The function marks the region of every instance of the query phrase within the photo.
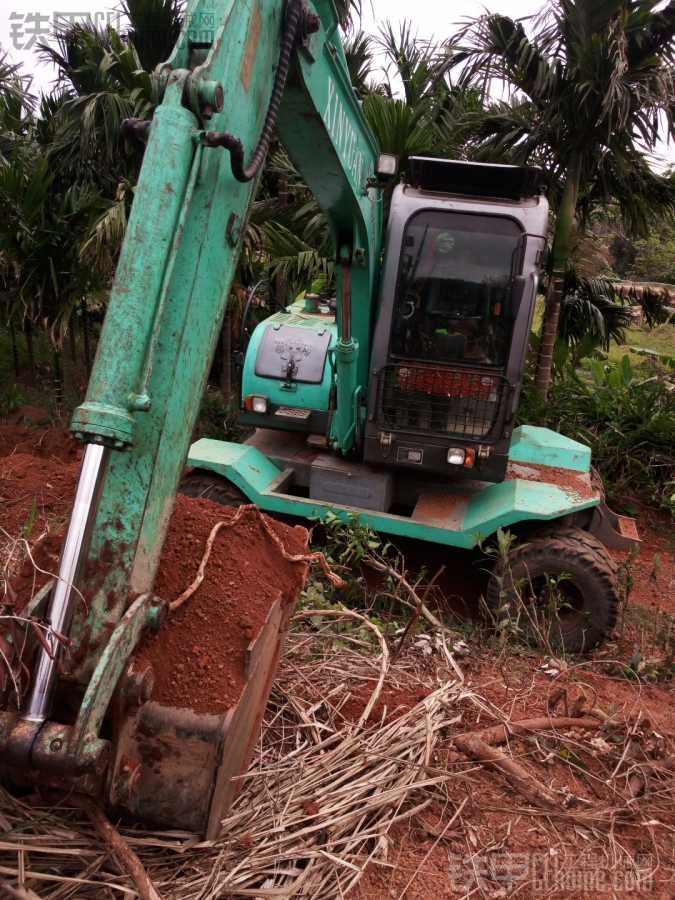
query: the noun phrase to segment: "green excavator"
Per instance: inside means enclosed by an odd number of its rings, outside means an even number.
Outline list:
[[[167,604],[151,590],[177,490],[233,504],[246,499],[271,514],[321,518],[329,511],[347,520],[354,514],[378,532],[469,550],[506,528],[521,539],[491,575],[487,601],[507,610],[518,599],[540,604],[552,581],[564,595],[549,636],[553,643],[573,652],[591,648],[612,631],[619,589],[607,546],[632,546],[638,539],[633,521],[612,514],[592,473],[589,448],[547,429],[515,423],[528,339],[546,249],[548,208],[538,170],[413,157],[405,180],[394,187],[385,229],[382,192],[396,179],[397,160],[379,153],[350,82],[333,2],[320,0],[192,0],[175,50],[156,73],[162,96],[151,122],[128,121],[128,131],[147,145],[85,402],[73,413],[72,430],[87,448],[56,578],[34,597],[25,613],[47,628],[22,706],[0,710],[0,773],[13,781],[36,781],[86,793],[137,818],[214,835],[234,792],[232,777],[244,769],[269,690],[280,644],[273,623],[257,651],[259,664],[239,704],[225,716],[204,716],[152,702],[151,679],[133,669],[133,653],[146,629],[160,628]],[[245,443],[191,439],[266,153],[277,134],[329,220],[336,252],[336,298],[309,294],[253,329],[244,358],[241,420],[254,430]],[[67,722],[60,721],[52,699],[63,687],[77,710]],[[69,637],[70,653],[63,658],[62,636]]]

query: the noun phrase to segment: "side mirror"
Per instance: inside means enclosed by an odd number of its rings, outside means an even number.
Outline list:
[[[529,278],[522,276],[518,276],[513,279],[510,292],[505,302],[504,317],[512,320],[517,317],[522,302],[528,287]]]

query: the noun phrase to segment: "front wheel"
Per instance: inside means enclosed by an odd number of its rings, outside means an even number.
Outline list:
[[[541,537],[514,549],[496,565],[489,582],[486,599],[489,607],[498,620],[507,616],[529,643],[547,646],[552,649],[575,653],[591,650],[611,634],[616,622],[619,600],[619,590],[615,567],[606,551],[591,537],[575,529],[565,529],[560,536]]]

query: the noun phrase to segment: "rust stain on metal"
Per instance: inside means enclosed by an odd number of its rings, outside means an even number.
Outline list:
[[[588,500],[597,496],[597,492],[592,486],[590,473],[533,463],[523,463],[509,462],[506,475],[507,480],[521,479],[522,480],[557,486],[577,500]]]
[[[250,88],[252,77],[253,67],[256,55],[262,28],[262,19],[258,2],[256,3],[250,20],[248,32],[240,69],[240,80],[247,94]]]
[[[440,493],[428,493],[420,495],[413,514],[413,520],[422,522],[429,525],[445,528],[461,530],[466,510],[472,494],[466,493],[456,493],[452,494]]]

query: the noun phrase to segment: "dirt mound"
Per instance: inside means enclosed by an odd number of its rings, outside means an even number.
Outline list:
[[[26,452],[17,452],[0,460],[0,526],[13,537],[22,536],[29,539],[35,538],[44,530],[54,526],[67,518],[73,498],[79,471],[79,460],[66,461],[56,458],[40,458]]]
[[[221,529],[213,546],[202,584],[185,604],[172,613],[159,635],[147,638],[138,655],[141,662],[152,664],[156,679],[153,699],[164,704],[193,710],[198,713],[222,713],[235,703],[244,688],[246,649],[261,629],[274,602],[280,597],[284,605],[293,602],[306,577],[306,564],[287,561],[265,530],[260,513],[250,508],[233,527]],[[217,522],[234,517],[235,511],[208,500],[178,496],[176,502],[155,585],[156,594],[168,600],[174,600],[195,578],[209,533]],[[307,533],[303,527],[291,527],[269,520],[289,554],[301,554],[307,550]]]
[[[203,583],[186,604],[174,612],[158,637],[147,640],[139,655],[153,666],[156,677],[154,700],[199,712],[221,713],[238,699],[244,685],[246,648],[258,634],[272,606],[279,597],[284,605],[294,601],[306,575],[306,564],[288,562],[265,529],[260,514],[252,508],[232,527],[221,529],[214,544]],[[6,533],[9,581],[4,600],[19,611],[58,568],[61,545],[79,475],[82,448],[65,432],[54,430],[38,431],[16,426],[0,426],[0,526]],[[232,518],[236,512],[208,500],[178,496],[154,587],[158,594],[168,600],[173,600],[194,580],[210,532],[216,522]],[[308,545],[306,529],[270,522],[288,553],[302,554]],[[30,558],[23,544],[17,544],[17,538],[25,538],[30,548]]]
[[[82,445],[72,437],[67,430],[51,428],[45,429],[37,429],[26,426],[16,425],[5,425],[0,427],[0,457],[6,457],[17,453],[28,454],[40,459],[51,458],[67,463],[80,460],[82,455]]]

